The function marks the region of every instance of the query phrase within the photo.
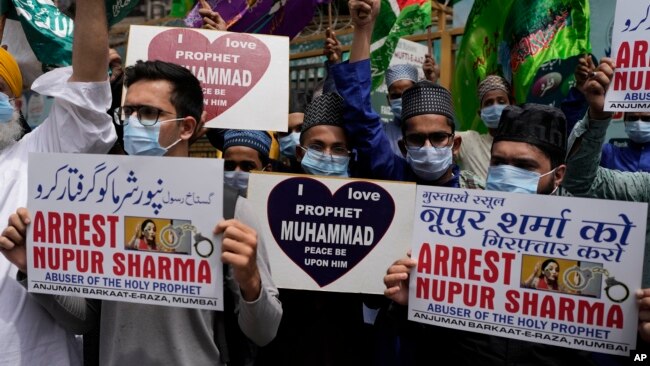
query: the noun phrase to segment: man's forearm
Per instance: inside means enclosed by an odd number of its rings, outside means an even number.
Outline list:
[[[352,63],[367,59],[370,57],[370,44],[373,28],[374,25],[370,24],[365,26],[356,28],[353,35],[352,47],[350,53],[350,57],[349,62]]]
[[[72,57],[73,73],[69,81],[86,82],[92,82],[103,81],[107,79],[108,63],[108,28],[107,24],[104,0],[78,0],[76,4],[76,14],[74,28],[73,52]]]

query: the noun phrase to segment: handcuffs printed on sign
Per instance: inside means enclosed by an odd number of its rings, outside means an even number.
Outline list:
[[[213,254],[214,248],[213,242],[208,238],[202,235],[195,226],[190,224],[174,225],[169,224],[163,228],[161,234],[161,240],[162,246],[170,250],[175,250],[180,245],[182,237],[188,232],[194,233],[194,248],[196,253],[203,258],[208,258]],[[205,241],[207,243],[200,244]]]
[[[593,279],[595,274],[603,274],[605,277],[605,293],[609,300],[613,302],[620,303],[624,302],[629,296],[629,289],[625,284],[615,279],[615,277],[610,275],[609,271],[604,268],[588,268],[582,269],[576,265],[564,272],[564,284],[570,289],[576,291],[581,291],[588,287],[590,281]],[[617,286],[621,286],[625,294],[619,298],[614,298],[610,293],[611,290]],[[575,276],[576,280],[571,280],[571,276]]]

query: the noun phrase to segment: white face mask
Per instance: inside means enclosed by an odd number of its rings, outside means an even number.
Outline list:
[[[224,183],[238,190],[246,191],[247,190],[250,173],[248,172],[241,171],[235,170],[237,171],[224,171]]]
[[[448,169],[452,163],[452,151],[451,146],[439,147],[441,148],[424,146],[419,148],[415,147],[407,147],[407,161],[416,175],[420,178],[426,181],[434,181],[440,178]]]
[[[537,193],[538,184],[540,179],[555,172],[555,169],[543,174],[509,165],[504,165],[490,166],[488,170],[488,174],[486,184],[486,190],[533,194]],[[558,187],[557,185],[550,194],[554,194]]]

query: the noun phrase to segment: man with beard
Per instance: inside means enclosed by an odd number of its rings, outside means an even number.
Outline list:
[[[18,141],[23,133],[20,123],[19,107],[22,90],[22,79],[16,61],[5,49],[0,50],[0,222],[7,222],[9,215],[27,202],[27,160],[30,152],[106,153],[114,143],[115,135],[110,116],[106,112],[112,102],[108,80],[108,39],[104,0],[85,0],[77,2],[77,15],[75,22],[72,68],[57,69],[42,76],[33,83],[32,89],[42,95],[55,97],[49,117],[37,128]],[[25,288],[15,280],[17,269],[4,256],[0,256],[0,338],[2,342],[0,349],[0,365],[81,365],[80,353],[73,335],[55,323],[48,313],[29,296]]]

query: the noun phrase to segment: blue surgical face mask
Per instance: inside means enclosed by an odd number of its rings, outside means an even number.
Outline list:
[[[420,148],[407,147],[407,161],[416,175],[420,178],[426,181],[433,181],[439,179],[448,169],[452,163],[452,150],[450,146],[442,147],[441,148],[424,146]]]
[[[300,134],[299,132],[294,132],[289,134],[278,139],[279,145],[280,145],[281,155],[291,158],[295,157],[295,153],[296,147],[299,144]]]
[[[241,171],[235,170],[237,171],[224,171],[224,183],[236,189],[244,191],[247,190],[249,179],[250,173],[248,172]]]
[[[11,121],[13,117],[15,109],[15,106],[12,99],[11,101],[7,95],[3,93],[0,93],[0,123],[6,123]]]
[[[542,175],[536,172],[531,171],[509,165],[505,165],[489,166],[486,185],[486,189],[490,190],[506,192],[523,193],[536,194],[539,180],[543,177],[554,172],[554,169]]]
[[[314,175],[325,176],[348,177],[348,167],[350,158],[347,156],[339,156],[331,155],[310,149],[307,149],[305,154],[301,161],[301,166],[306,173]]]
[[[496,129],[498,127],[501,115],[503,111],[507,106],[506,104],[493,104],[493,105],[486,107],[481,110],[481,118],[486,126],[487,127],[492,129]]]
[[[643,122],[641,119],[634,121],[625,122],[625,131],[629,138],[633,141],[637,143],[645,143],[650,142],[650,122]]]
[[[389,101],[392,112],[396,118],[401,119],[402,111],[402,98],[399,98],[390,100]]]
[[[165,148],[160,146],[158,139],[160,133],[161,123],[171,121],[181,120],[181,118],[159,121],[151,126],[143,126],[135,115],[128,116],[127,123],[124,127],[124,150],[130,155],[155,156],[162,156],[166,154],[168,150],[181,141],[180,138],[170,145]]]

